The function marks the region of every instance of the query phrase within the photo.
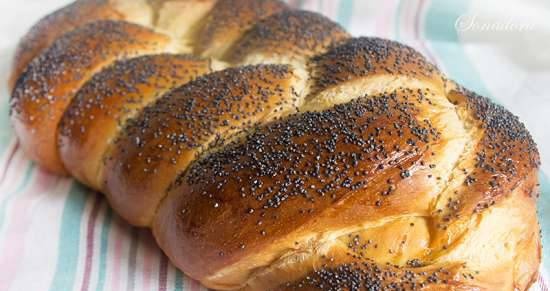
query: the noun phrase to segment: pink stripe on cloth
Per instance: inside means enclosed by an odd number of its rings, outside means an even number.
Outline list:
[[[93,259],[94,251],[94,240],[96,221],[98,216],[101,203],[101,198],[96,194],[95,200],[89,217],[87,226],[86,243],[86,249],[85,264],[82,284],[81,291],[88,291],[89,287],[92,268]]]
[[[23,191],[25,188],[30,186],[29,180],[25,181],[30,173],[25,172],[27,168],[32,166],[29,162],[25,157],[21,150],[17,150],[14,154],[11,162],[6,167],[7,172],[4,181],[0,185],[0,205],[6,209],[8,201],[21,194],[19,192]],[[2,226],[0,224],[0,229]]]
[[[375,28],[376,36],[391,37],[391,29],[393,21],[395,16],[393,17],[388,17],[388,15],[395,15],[396,7],[400,0],[389,0],[381,2],[383,6],[381,10],[385,13],[381,13],[377,18]]]
[[[51,189],[58,181],[58,179],[37,168],[35,179],[30,181],[30,187],[18,197],[10,208],[12,216],[3,237],[10,238],[4,241],[4,245],[0,249],[0,281],[3,287],[7,290],[15,278],[21,262],[20,257],[24,255],[25,242],[27,233],[32,221],[32,213],[31,209],[38,200],[30,197],[39,193],[49,192],[45,189]]]
[[[168,264],[168,258],[163,254],[162,254],[158,257],[160,257],[159,270],[159,275],[158,290],[161,291],[165,291],[167,290]]]
[[[151,234],[149,230],[141,230],[140,240],[140,244],[142,247],[142,251],[137,253],[141,255],[142,271],[142,290],[151,290],[152,278],[154,274],[153,270],[154,264],[156,258],[158,258],[160,251],[157,246],[154,239]]]
[[[324,4],[322,9],[324,10],[320,13],[325,15],[334,20],[337,19],[340,5],[340,2],[344,0],[339,0],[341,1],[321,1],[322,4]]]
[[[290,7],[294,9],[296,9],[300,8],[299,5],[299,0],[290,0],[287,2]]]
[[[113,249],[112,263],[111,268],[111,290],[121,290],[120,285],[121,279],[122,257],[123,244],[126,238],[122,235],[123,231],[122,223],[126,223],[116,216],[115,220],[115,227],[112,228],[110,236],[114,240]]]
[[[543,275],[541,274],[540,274],[538,279],[537,282],[541,291],[548,291],[548,286],[546,281]]]
[[[196,280],[189,278],[187,279],[189,280],[191,284],[190,285],[190,291],[196,291],[200,290],[200,285]]]

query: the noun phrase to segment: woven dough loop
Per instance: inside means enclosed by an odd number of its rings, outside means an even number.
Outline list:
[[[53,173],[69,174],[90,187],[104,193],[115,211],[133,225],[151,228],[159,245],[177,267],[209,288],[224,290],[527,290],[536,278],[542,250],[536,213],[538,149],[523,124],[507,110],[453,82],[411,47],[389,40],[372,37],[353,37],[337,24],[318,13],[294,10],[279,0],[79,0],[41,19],[20,42],[9,83],[12,90],[11,120],[22,147],[31,159]]]

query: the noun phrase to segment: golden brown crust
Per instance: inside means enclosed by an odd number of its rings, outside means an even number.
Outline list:
[[[500,106],[459,86],[449,92],[449,98],[456,106],[460,116],[473,133],[471,149],[466,149],[452,173],[452,179],[436,202],[426,227],[431,235],[426,234],[427,241],[413,243],[417,246],[426,245],[431,252],[424,254],[420,252],[413,256],[416,266],[407,265],[393,266],[392,253],[400,257],[415,254],[410,252],[410,233],[400,236],[399,231],[386,221],[383,225],[384,230],[370,229],[370,235],[364,231],[347,237],[347,248],[331,250],[327,256],[314,263],[314,269],[308,262],[301,269],[311,269],[292,283],[283,284],[276,290],[338,290],[347,288],[359,290],[398,288],[406,290],[527,290],[535,281],[540,258],[540,240],[534,202],[537,195],[537,171],[539,159],[536,147],[528,132],[515,116]],[[386,247],[392,239],[383,237],[384,231],[390,231],[396,240],[403,236],[402,246]],[[437,274],[429,274],[429,278],[418,276],[418,272],[427,269],[438,270]],[[461,272],[449,271],[448,267],[458,263],[461,267]],[[390,255],[376,252],[373,248],[388,250]],[[422,235],[420,230],[415,229],[413,235]],[[417,228],[417,222],[410,225]]]
[[[242,63],[247,56],[254,54],[262,55],[267,58],[280,55],[286,56],[290,58],[300,58],[307,57],[322,53],[330,46],[351,37],[341,26],[320,14],[313,12],[298,10],[288,10],[277,14],[272,15],[256,23],[233,47],[225,58],[232,63]]]
[[[102,181],[103,156],[127,120],[136,114],[145,106],[176,86],[182,85],[210,71],[210,62],[187,55],[159,54],[118,61],[97,74],[82,86],[66,110],[59,126],[59,140],[58,145],[62,161],[70,173],[82,182],[95,189],[101,189]]]
[[[76,1],[50,14],[38,21],[20,41],[17,47],[11,74],[7,85],[11,91],[14,87],[16,82],[31,61],[54,42],[61,35],[85,24],[99,20],[112,19],[123,19],[123,15],[115,10],[103,1]]]
[[[447,223],[457,221],[453,228],[437,224],[442,213],[439,203],[441,192],[460,192],[463,184],[452,166],[465,158],[458,153],[448,160],[460,145],[467,147],[460,140],[467,136],[452,105],[442,100],[441,95],[427,91],[404,89],[375,96],[369,96],[320,112],[302,113],[257,129],[243,141],[228,146],[197,161],[177,180],[168,197],[161,206],[153,229],[158,242],[178,267],[212,288],[231,289],[249,286],[252,291],[273,287],[263,276],[276,276],[280,271],[286,275],[281,280],[292,278],[288,271],[301,267],[300,272],[312,267],[295,261],[294,257],[317,258],[325,254],[322,250],[335,244],[330,238],[379,225],[383,228],[391,227],[389,220],[417,215],[426,232],[416,231],[426,237],[419,241],[407,240],[396,255],[384,256],[376,253],[363,258],[383,265],[387,263],[401,265],[393,271],[407,275],[404,258],[426,260],[428,267],[474,264],[451,277],[443,276],[424,290],[455,286],[468,290],[499,288],[505,291],[517,285],[523,290],[530,282],[540,259],[534,252],[539,244],[534,236],[537,229],[533,198],[526,195],[535,188],[537,160],[532,140],[520,123],[510,113],[498,112],[510,129],[496,135],[511,133],[532,153],[532,163],[527,166],[521,177],[522,187],[508,188],[509,199],[479,211],[445,219]],[[485,263],[470,259],[477,243],[490,245],[498,242],[486,231],[494,227],[494,235],[513,235],[507,241],[517,253],[511,253],[496,246],[488,249],[487,253],[503,257],[498,261],[480,258]],[[471,100],[472,107],[491,112],[499,111],[498,107],[485,100]],[[465,205],[476,205],[484,202],[487,195],[481,192],[476,195],[469,195]],[[376,284],[410,284],[410,278],[398,277],[380,281]],[[495,228],[494,221],[501,220],[505,214],[511,228]],[[481,272],[472,282],[455,278],[475,271]],[[381,236],[383,231],[375,229],[369,233],[386,244],[392,240]],[[491,279],[490,273],[507,271],[506,279]],[[512,172],[501,172],[507,183],[515,184]],[[449,208],[461,207],[459,202],[445,200]],[[428,277],[419,275],[414,282],[420,284]],[[519,247],[526,239],[536,243]],[[490,121],[500,132],[504,129]],[[495,135],[485,132],[487,136],[499,139]],[[480,184],[490,184],[490,178]]]
[[[435,66],[428,61],[418,52],[412,48],[394,41],[373,37],[360,37],[350,39],[343,44],[336,46],[325,53],[312,58],[308,65],[313,78],[312,95],[316,93],[341,84],[345,82],[351,82],[358,79],[383,74],[393,77],[403,75],[423,80],[428,87],[431,83],[437,87],[443,87],[443,82],[441,74]]]
[[[337,24],[315,13],[290,10],[281,0],[186,0],[81,0],[64,8],[38,23],[21,43],[12,77],[18,79],[12,94],[12,121],[25,151],[48,170],[63,172],[63,163],[78,180],[105,192],[115,210],[134,225],[151,227],[157,241],[176,266],[212,289],[234,290],[526,290],[534,282],[541,259],[541,245],[536,213],[538,150],[527,130],[510,112],[446,79],[440,71],[412,48],[386,39],[362,37],[353,39]],[[177,51],[224,58],[206,60],[180,55],[158,54]],[[230,65],[263,63],[214,72]],[[123,19],[152,29],[118,20]]]
[[[204,25],[197,33],[195,51],[199,55],[219,58],[222,57],[230,46],[249,29],[255,25],[258,21],[278,12],[288,9],[284,2],[277,0],[218,0],[208,16],[204,21]]]
[[[260,251],[269,254],[271,243],[282,240],[296,232],[314,232],[352,225],[366,215],[379,218],[403,211],[390,194],[400,182],[429,165],[419,165],[423,156],[430,152],[425,145],[438,139],[440,135],[430,125],[416,121],[419,109],[414,102],[421,102],[412,97],[409,104],[403,103],[403,98],[416,92],[406,91],[376,97],[359,99],[323,112],[305,113],[259,128],[243,143],[225,147],[222,151],[212,154],[197,162],[178,180],[170,196],[163,204],[158,213],[159,217],[154,228],[157,239],[176,265],[193,276],[205,279],[225,267]],[[351,205],[364,205],[355,209],[356,217],[344,218],[346,214],[324,219],[327,211],[336,215],[338,206]],[[361,203],[346,202],[359,195]],[[220,223],[224,225],[223,229],[211,227]],[[410,211],[415,212],[411,204],[407,203]],[[418,198],[418,205],[426,198]],[[241,272],[246,273],[245,266]]]
[[[416,229],[428,225],[419,218],[408,218],[410,224],[399,226],[392,221],[386,222],[378,227],[340,237],[327,253],[313,261],[305,262],[301,268],[309,270],[297,279],[279,285],[275,290],[349,290],[418,290],[527,290],[536,280],[537,269],[540,262],[540,241],[532,197],[527,196],[535,187],[537,171],[528,176],[521,187],[513,191],[498,205],[493,209],[476,214],[477,225],[473,225],[459,246],[452,246],[443,253],[418,253],[414,256],[407,258],[407,248],[411,247],[409,236],[426,235]],[[499,253],[497,259],[492,258],[494,251],[487,243],[502,244],[513,249],[515,254]],[[488,266],[484,266],[471,257],[472,252],[483,260],[492,261]],[[396,264],[390,259],[393,257],[403,257],[407,261]],[[507,226],[495,228],[495,223],[511,223]],[[393,240],[389,237],[384,237],[385,232],[393,233]],[[506,236],[510,241],[502,241],[501,235]],[[467,244],[466,250],[459,248]],[[479,254],[480,250],[489,254]],[[432,228],[432,232],[441,231]],[[488,229],[491,233],[485,233]]]
[[[474,125],[483,131],[483,136],[476,148],[476,162],[475,167],[469,173],[466,185],[474,188],[468,192],[481,196],[477,199],[465,199],[469,201],[479,201],[475,205],[471,205],[469,211],[479,211],[496,202],[500,197],[510,192],[531,173],[532,169],[538,168],[540,164],[540,157],[535,142],[519,118],[503,107],[492,102],[488,99],[464,88],[449,92],[449,99],[460,108],[470,113],[474,120]]]
[[[256,123],[264,122],[278,116],[293,108],[296,99],[293,93],[294,76],[288,66],[261,65],[229,69],[212,73],[174,90],[143,110],[138,117],[129,121],[107,162],[105,174],[107,195],[112,205],[124,218],[136,225],[149,225],[158,204],[165,194],[166,189],[178,173],[184,170],[196,155],[209,148],[211,144],[221,144],[223,139]]]
[[[501,106],[496,104],[485,98],[463,88],[458,88],[447,93],[449,100],[454,103],[466,126],[472,129],[472,145],[455,169],[454,178],[457,182],[445,192],[437,203],[433,219],[434,227],[446,230],[450,228],[452,231],[443,232],[438,239],[442,241],[452,241],[463,232],[467,231],[468,225],[464,220],[469,220],[472,214],[482,211],[497,203],[501,199],[517,188],[539,165],[540,161],[536,145],[529,133],[517,117]]]
[[[88,24],[66,34],[59,38],[29,66],[26,72],[22,75],[17,83],[12,95],[12,120],[16,132],[26,153],[33,159],[52,172],[61,173],[65,172],[58,153],[56,139],[57,126],[64,112],[77,90],[97,71],[119,58],[129,57],[141,54],[162,51],[170,41],[165,35],[154,32],[144,27],[120,21],[101,21]]]
[[[321,266],[316,270],[308,274],[301,280],[284,284],[273,290],[327,291],[347,290],[364,291],[400,290],[404,291],[457,290],[480,290],[478,286],[472,285],[473,273],[467,271],[459,264],[448,264],[441,266],[422,267],[421,265],[414,267],[417,261],[410,261],[411,266],[405,268],[388,264],[379,264],[366,259],[347,257],[340,253],[340,257],[328,257],[321,260]]]

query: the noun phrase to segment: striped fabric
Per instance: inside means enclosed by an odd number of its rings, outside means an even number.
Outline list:
[[[3,85],[0,94],[0,290],[76,290],[83,291],[124,290],[128,291],[147,290],[207,290],[195,281],[187,278],[172,266],[155,244],[154,240],[148,231],[131,227],[111,211],[102,195],[89,190],[70,179],[53,176],[36,167],[26,159],[11,131],[8,116],[8,95]],[[492,89],[498,80],[482,73],[472,60],[472,52],[465,48],[455,28],[455,20],[468,11],[470,1],[458,0],[447,1],[427,0],[410,1],[390,0],[381,1],[347,0],[327,1],[289,1],[293,6],[321,12],[342,24],[355,35],[375,35],[399,40],[417,48],[449,75],[463,84],[506,105],[509,101],[499,99],[500,93]],[[544,243],[547,247],[544,251],[546,268],[541,265],[541,276],[532,290],[548,290],[548,281],[550,238],[550,182],[541,172],[542,195],[539,210]],[[13,49],[0,52],[1,63],[10,58]],[[550,146],[549,139],[540,144],[547,153]],[[3,65],[0,75],[5,80],[7,66]],[[492,69],[498,69],[497,62]],[[58,0],[59,5],[66,1]]]

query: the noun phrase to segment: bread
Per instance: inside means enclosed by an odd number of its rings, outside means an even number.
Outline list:
[[[59,174],[69,174],[90,187],[104,193],[114,210],[134,226],[150,227],[158,244],[177,267],[209,288],[223,290],[527,290],[537,276],[542,251],[536,212],[539,158],[535,143],[522,123],[507,110],[451,81],[414,49],[396,42],[373,37],[352,38],[341,26],[316,13],[294,10],[278,0],[199,0],[105,1],[80,0],[42,19],[20,43],[9,86],[13,88],[11,118],[16,133],[27,155],[46,169]]]

